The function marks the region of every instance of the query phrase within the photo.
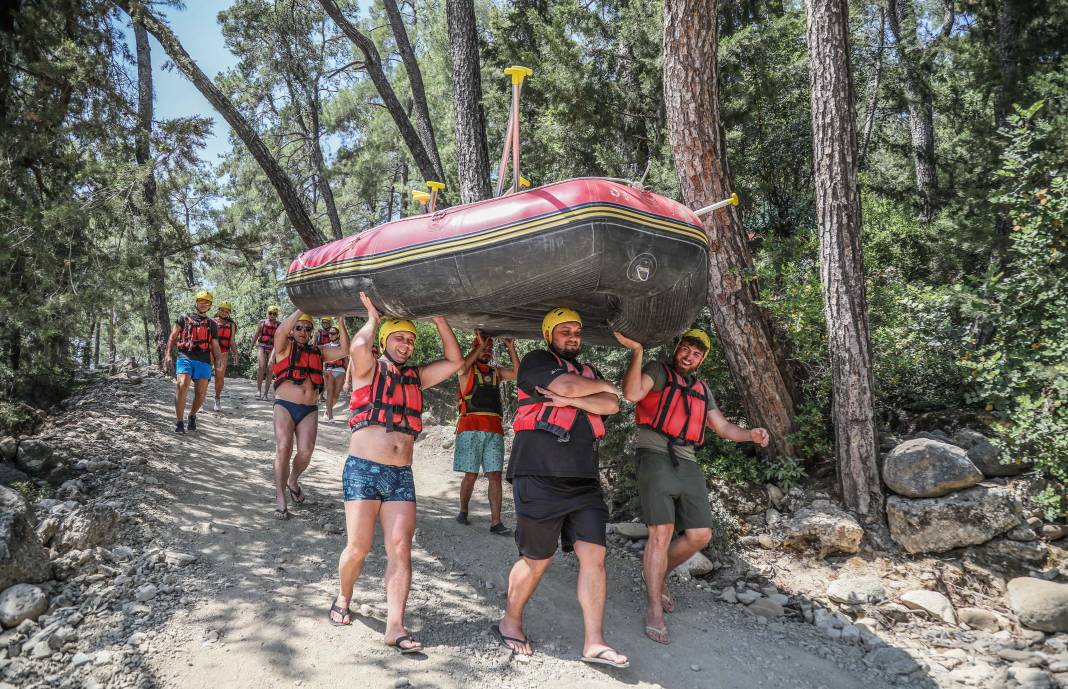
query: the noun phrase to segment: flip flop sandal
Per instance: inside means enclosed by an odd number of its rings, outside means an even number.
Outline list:
[[[397,650],[402,655],[407,654],[422,653],[424,649],[423,643],[410,634],[401,636],[396,639],[391,643],[387,642],[386,645]],[[400,646],[403,641],[411,642],[416,645],[406,647]]]
[[[665,645],[670,644],[670,640],[667,627],[657,627],[646,625],[645,628],[645,634],[650,640]],[[654,634],[662,636],[662,639],[653,637]]]
[[[605,665],[622,670],[630,667],[629,660],[621,663],[609,660],[603,656],[608,653],[618,653],[611,648],[607,648],[591,656],[583,656],[579,659],[584,663]]]
[[[287,509],[280,510],[276,508],[274,511],[274,519],[279,520],[285,521],[290,519],[290,514]]]
[[[534,653],[534,643],[530,638],[520,639],[504,635],[500,630],[499,625],[492,625],[490,629],[497,637],[501,645],[510,651],[514,655],[525,655],[518,653],[515,649],[508,645],[508,641],[518,644],[527,644],[531,650],[531,657]]]
[[[335,603],[332,603],[328,616],[328,620],[332,626],[351,626],[351,619],[353,615],[353,611],[349,608],[343,608]],[[335,613],[342,615],[342,621],[340,622],[335,621],[332,616]],[[348,621],[344,621],[347,617]]]
[[[673,613],[675,609],[675,598],[668,592],[666,581],[661,596],[661,601],[663,612],[668,613]],[[647,590],[648,586],[643,571],[641,575],[643,587]]]
[[[295,504],[301,504],[305,502],[306,496],[303,492],[302,488],[297,484],[297,490],[295,490],[291,487],[287,485],[287,488]]]

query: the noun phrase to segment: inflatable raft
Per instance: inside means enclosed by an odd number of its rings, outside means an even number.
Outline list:
[[[617,330],[648,345],[663,343],[692,325],[706,301],[708,242],[701,221],[691,210],[673,200],[612,180],[584,177],[390,222],[302,253],[290,266],[285,286],[294,305],[312,315],[342,314],[365,315],[357,294],[364,290],[386,315],[416,319],[445,314],[454,327],[539,339],[541,318],[550,307],[564,304],[583,314],[585,339],[596,344],[617,344],[610,331]]]

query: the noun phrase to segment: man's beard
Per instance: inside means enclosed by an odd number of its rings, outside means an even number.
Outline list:
[[[559,356],[564,359],[572,362],[576,361],[581,351],[581,344],[572,351],[561,350],[550,344],[551,349]]]

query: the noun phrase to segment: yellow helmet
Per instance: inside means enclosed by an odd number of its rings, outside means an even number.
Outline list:
[[[209,303],[213,301],[213,296],[211,292],[205,290],[201,290],[196,293],[194,301],[207,300]]]
[[[381,351],[385,351],[385,342],[390,335],[399,332],[411,332],[414,336],[417,333],[415,325],[412,321],[403,319],[384,319],[380,326],[378,338],[378,344]]]
[[[330,316],[325,316],[320,319],[322,324],[326,325],[327,324],[332,324],[334,319]]]
[[[278,313],[280,308],[276,305],[270,305],[267,309],[267,313]]]
[[[711,339],[705,331],[697,328],[691,328],[681,335],[676,346],[676,350],[683,340],[688,339],[694,339],[701,343],[704,347],[704,355],[702,356],[701,363],[706,359],[711,348]]]
[[[298,322],[305,321],[314,326],[314,321],[312,317],[305,313],[298,318]]]
[[[232,311],[232,304],[229,302],[223,302],[218,305],[217,309],[224,309]]]
[[[581,326],[582,322],[581,315],[575,310],[565,307],[560,307],[550,310],[544,317],[542,323],[542,329],[543,337],[547,342],[551,342],[553,329],[558,325],[569,322],[578,322]]]

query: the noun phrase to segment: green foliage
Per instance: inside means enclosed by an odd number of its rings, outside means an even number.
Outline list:
[[[47,483],[40,485],[27,481],[16,481],[11,484],[11,488],[18,492],[31,506],[39,500],[52,497],[55,492],[54,487]]]
[[[1011,129],[1003,133],[1009,138],[999,173],[1005,188],[994,200],[1007,211],[1012,223],[1006,252],[1011,268],[992,275],[979,286],[971,306],[980,314],[980,330],[993,334],[964,357],[962,364],[970,372],[973,389],[969,398],[984,405],[998,417],[1002,444],[1012,458],[1031,462],[1063,484],[1068,482],[1068,339],[1068,218],[1068,180],[1061,160],[1051,158],[1046,142],[1053,129],[1040,115],[1041,102],[1010,117]]]

